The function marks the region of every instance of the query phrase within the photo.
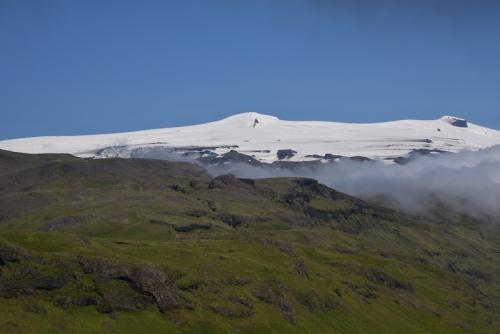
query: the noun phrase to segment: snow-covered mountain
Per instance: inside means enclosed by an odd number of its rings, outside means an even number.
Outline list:
[[[0,149],[29,153],[68,153],[81,157],[131,157],[145,155],[149,152],[173,152],[209,161],[214,159],[220,162],[226,157],[242,159],[257,163],[270,163],[278,161],[330,161],[343,157],[377,159],[393,161],[407,157],[413,153],[454,152],[465,150],[475,150],[500,144],[500,131],[479,126],[456,117],[446,116],[436,120],[406,120],[367,124],[356,124],[315,121],[285,121],[272,116],[255,113],[242,113],[217,121],[198,125],[102,135],[38,137],[0,141]]]

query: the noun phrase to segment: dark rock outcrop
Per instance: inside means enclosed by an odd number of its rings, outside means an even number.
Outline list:
[[[401,289],[406,290],[413,291],[413,287],[410,281],[406,281],[406,282],[399,280],[395,278],[389,274],[383,271],[378,268],[371,268],[365,275],[368,279],[374,283],[384,286],[391,289]]]
[[[309,270],[304,260],[304,259],[299,257],[294,260],[294,270],[298,275],[302,277],[307,278],[309,277]]]
[[[229,186],[236,186],[246,188],[255,188],[255,180],[251,179],[246,179],[238,178],[232,174],[224,174],[219,176],[218,176],[211,180],[208,185],[208,189],[223,188]]]
[[[466,128],[468,127],[468,123],[467,120],[458,117],[450,116],[445,116],[441,118],[441,120],[450,124],[453,126],[462,128]]]
[[[340,303],[340,296],[337,294],[332,294],[327,292],[319,293],[315,291],[311,291],[309,292],[302,292],[297,295],[297,301],[301,304],[311,312],[326,312],[337,308]]]
[[[338,159],[343,158],[343,157],[339,155],[336,155],[328,153],[324,155],[324,159],[329,160],[334,160]]]
[[[102,278],[122,280],[129,282],[134,288],[138,289],[145,294],[152,296],[160,311],[165,312],[172,309],[177,309],[184,306],[185,301],[178,295],[174,279],[166,273],[156,268],[144,265],[138,266],[132,266],[107,260],[96,258],[90,258],[80,257],[79,261],[85,274],[96,274]]]
[[[213,224],[209,223],[192,223],[190,224],[186,224],[178,225],[174,226],[175,231],[180,232],[191,232],[195,230],[207,230],[211,228]]]
[[[20,249],[16,247],[5,245],[0,245],[0,265],[4,265],[8,262],[17,262],[21,260],[22,258],[26,256],[25,252]]]
[[[258,286],[254,293],[255,297],[262,301],[271,305],[277,306],[281,311],[286,319],[292,324],[296,324],[297,322],[295,311],[293,305],[289,300],[287,294],[286,289],[282,282],[277,280],[271,279]]]
[[[72,272],[74,268],[68,264],[64,264],[56,259],[49,262],[35,263],[39,261],[23,261],[27,258],[23,258],[22,261],[15,263],[6,274],[0,275],[0,296],[9,298],[19,296],[33,295],[38,290],[54,291],[63,288],[72,278]]]
[[[282,149],[277,151],[277,156],[279,160],[288,159],[293,157],[297,152],[297,151],[290,149]]]
[[[255,166],[259,166],[261,163],[252,156],[241,153],[234,150],[230,150],[230,151],[219,156],[207,155],[209,156],[203,156],[197,159],[202,163],[211,165],[216,164],[222,165],[228,163],[246,163]]]

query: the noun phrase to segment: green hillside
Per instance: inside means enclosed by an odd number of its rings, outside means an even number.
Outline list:
[[[212,178],[201,168],[187,163],[132,159],[85,160],[65,155],[29,155],[0,151],[0,333],[398,333],[497,333],[500,326],[500,232],[499,225],[450,212],[439,212],[431,217],[413,217],[345,195],[309,179],[287,178],[256,180],[238,179],[229,175]]]

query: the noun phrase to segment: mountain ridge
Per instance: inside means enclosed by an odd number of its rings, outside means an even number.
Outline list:
[[[376,123],[343,123],[319,121],[286,121],[273,116],[251,112],[233,115],[217,121],[195,125],[120,133],[77,136],[53,136],[24,138],[0,141],[0,149],[26,153],[67,153],[82,157],[104,158],[113,157],[133,157],[135,153],[161,149],[198,158],[205,156],[220,157],[232,150],[253,158],[261,163],[271,163],[283,160],[294,162],[321,161],[326,163],[326,155],[345,157],[363,157],[369,159],[395,161],[409,156],[412,152],[425,150],[429,152],[456,152],[464,150],[477,150],[500,144],[500,131],[483,127],[454,116],[444,116],[436,120],[404,120]],[[287,150],[287,154],[279,153]]]

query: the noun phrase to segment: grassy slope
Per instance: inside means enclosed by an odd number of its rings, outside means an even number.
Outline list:
[[[497,228],[452,214],[440,219],[411,218],[390,210],[370,205],[307,180],[293,179],[260,180],[255,182],[225,177],[212,180],[200,169],[189,164],[142,160],[81,160],[66,156],[29,156],[0,152],[0,249],[14,249],[22,254],[15,259],[3,255],[0,270],[0,332],[13,333],[114,333],[160,332],[183,333],[402,333],[496,333],[500,325],[499,236]],[[78,258],[105,259],[126,268],[146,267],[159,269],[171,278],[171,289],[180,302],[165,311],[154,303],[143,304],[128,301],[148,294],[130,282],[83,270]],[[40,287],[40,277],[65,277],[64,283],[54,288]],[[92,304],[60,303],[68,296],[90,296]]]

